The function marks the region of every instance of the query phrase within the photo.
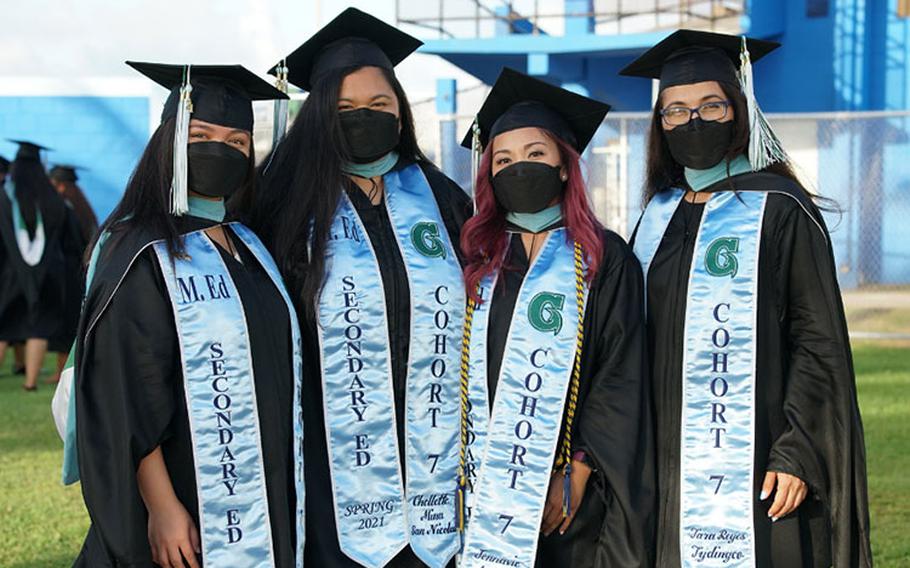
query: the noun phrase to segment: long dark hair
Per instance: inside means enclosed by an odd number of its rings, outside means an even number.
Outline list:
[[[340,124],[337,108],[341,85],[345,77],[360,67],[352,67],[331,71],[316,84],[303,104],[288,134],[260,167],[260,191],[249,216],[249,221],[271,251],[300,310],[308,316],[314,316],[316,298],[324,280],[325,256],[330,227],[342,193],[350,181],[342,170],[342,165],[351,158]],[[401,131],[397,150],[402,160],[427,162],[417,143],[412,111],[404,91],[393,72],[381,69],[398,100]]]
[[[12,163],[10,175],[15,187],[15,197],[30,237],[34,237],[37,226],[37,217],[39,209],[44,226],[50,228],[58,226],[63,220],[65,213],[65,206],[63,201],[56,192],[48,177],[40,160],[33,158],[18,158]]]
[[[662,126],[661,104],[659,96],[653,110],[648,141],[646,177],[644,191],[644,203],[646,204],[658,193],[672,187],[685,187],[684,167],[675,161],[670,152]],[[750,132],[746,99],[739,87],[723,82],[718,83],[732,105],[734,111],[732,140],[725,156],[725,160],[731,160],[739,155],[748,155]],[[819,199],[804,188],[788,162],[776,162],[762,171],[777,174],[795,182],[814,200]]]
[[[89,256],[99,235],[108,230],[112,235],[119,232],[138,229],[146,230],[167,242],[168,250],[172,256],[184,253],[183,244],[177,218],[170,213],[170,191],[173,173],[173,148],[175,129],[175,119],[171,118],[161,123],[152,135],[129,180],[121,200],[100,228],[91,246],[86,249]],[[255,181],[255,158],[251,144],[248,171],[245,181],[231,200],[243,201],[252,192]]]

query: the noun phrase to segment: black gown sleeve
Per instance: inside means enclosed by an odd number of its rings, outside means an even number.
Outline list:
[[[110,304],[97,323],[93,333],[82,354],[85,361],[81,368],[87,371],[77,378],[77,434],[83,496],[93,525],[84,555],[97,558],[106,557],[115,566],[152,566],[147,534],[147,514],[137,486],[137,469],[140,461],[168,437],[177,402],[175,378],[178,374],[179,355],[172,312],[151,251],[145,251],[128,272]]]
[[[608,233],[605,244],[606,253],[587,314],[593,325],[587,329],[586,345],[591,351],[583,360],[582,375],[590,385],[579,412],[578,434],[573,445],[587,453],[597,471],[598,487],[604,502],[605,512],[595,566],[649,567],[655,494],[653,433],[646,375],[643,299],[643,281],[640,265],[629,247],[617,236]],[[596,498],[597,494],[591,491],[585,498]]]
[[[786,425],[784,432],[772,443],[767,470],[793,474],[807,483],[816,497],[822,500],[830,516],[834,566],[871,566],[868,533],[868,513],[863,432],[856,396],[855,379],[841,296],[836,277],[834,261],[826,228],[794,203],[792,212],[780,222],[781,249],[790,251],[790,258],[783,260],[786,307],[782,326],[788,351],[783,408]]]

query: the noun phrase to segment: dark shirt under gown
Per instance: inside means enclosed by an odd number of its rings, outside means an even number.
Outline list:
[[[628,245],[615,233],[604,231],[604,251],[598,274],[590,287],[584,318],[580,389],[573,450],[584,450],[594,469],[578,512],[564,536],[555,531],[548,537],[540,536],[536,564],[538,568],[649,567],[654,526],[655,494],[654,447],[645,363],[644,319],[642,302],[643,288],[640,266]],[[487,346],[488,362],[488,392],[495,394],[509,330],[520,288],[529,267],[529,260],[520,236],[513,234],[506,263],[495,289],[490,310]]]
[[[338,543],[326,442],[318,343],[313,322],[305,326],[305,374],[303,400],[306,430],[305,441],[307,531],[306,563],[327,568],[356,567],[361,566],[342,553]],[[404,452],[404,415],[410,333],[410,289],[406,270],[384,201],[374,206],[361,190],[352,184],[347,192],[361,220],[376,254],[386,297],[386,302],[399,449]],[[461,227],[471,214],[471,200],[461,188],[432,165],[420,164],[431,188],[449,237],[458,254]],[[420,568],[425,566],[408,546],[386,565],[391,568]],[[395,168],[406,167],[409,163],[402,161]]]
[[[868,519],[864,454],[851,357],[840,294],[827,232],[818,210],[794,183],[770,174],[748,174],[731,178],[742,191],[760,188],[785,192],[768,194],[759,255],[755,411],[754,514],[757,567],[831,567],[835,548],[842,551],[835,568],[867,565],[844,558],[868,555]],[[648,338],[651,359],[653,398],[656,415],[659,503],[657,565],[663,568],[679,568],[680,445],[683,343],[688,282],[695,242],[705,205],[682,201],[670,222],[647,274]],[[793,474],[808,483],[811,493],[795,512],[772,523],[767,514],[774,495],[763,501],[757,499],[767,470]],[[835,544],[829,524],[830,511],[840,520]],[[728,189],[728,182],[721,182],[706,191]]]
[[[76,566],[96,567],[113,566],[143,567],[152,566],[147,534],[147,513],[138,489],[136,471],[141,459],[160,446],[177,497],[199,527],[195,471],[176,328],[170,299],[155,253],[149,247],[138,256],[92,332],[91,341],[76,350],[82,359],[75,392],[77,404],[77,434],[83,493],[92,524]],[[293,387],[290,320],[286,305],[270,278],[238,238],[231,237],[242,262],[219,248],[245,309],[251,348],[269,511],[277,567],[293,567],[296,537],[292,407]]]

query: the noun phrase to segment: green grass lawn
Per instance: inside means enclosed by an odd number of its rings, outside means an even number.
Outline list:
[[[38,393],[25,393],[20,389],[21,377],[9,376],[5,364],[0,379],[0,566],[12,568],[68,567],[78,552],[88,524],[78,486],[64,487],[60,484],[61,445],[48,410],[54,387],[42,385]],[[910,540],[906,537],[910,522],[910,348],[869,343],[855,345],[860,401],[865,425],[871,502],[873,546],[877,567],[910,567]]]

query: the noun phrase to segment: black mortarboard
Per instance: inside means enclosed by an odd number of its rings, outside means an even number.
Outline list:
[[[737,73],[740,66],[740,57],[742,50],[742,36],[683,29],[673,33],[647,51],[620,71],[620,75],[659,79],[661,91],[669,87],[706,81],[720,81],[739,86],[739,79]],[[758,60],[781,45],[777,42],[745,38],[750,57],[753,62]]]
[[[252,101],[288,98],[285,94],[240,65],[190,65],[189,70],[192,89],[191,98],[193,105],[192,114],[195,118],[218,125],[250,131],[253,129],[253,118]],[[127,64],[147,77],[171,91],[162,111],[161,121],[177,116],[181,90],[187,69],[187,65],[179,65],[126,61]]]
[[[334,69],[374,66],[390,70],[422,45],[421,41],[378,19],[355,8],[347,8],[299,47],[286,57],[289,82],[307,91],[327,72]],[[281,64],[277,64],[268,73],[276,75]]]
[[[588,144],[610,109],[609,105],[539,80],[509,68],[503,68],[477,115],[476,121],[480,129],[479,136],[481,145],[485,147],[491,138],[508,131],[526,127],[536,127],[548,130],[581,152]],[[473,126],[462,142],[462,147],[472,148]]]
[[[50,150],[50,148],[28,141],[8,139],[9,141],[19,145],[19,148],[16,155],[16,159],[25,159],[40,160],[40,152],[43,150]]]
[[[0,156],[0,174],[4,174],[8,173],[9,169],[10,162],[6,159],[4,157]]]
[[[77,170],[83,170],[84,168],[77,166],[62,164],[56,164],[48,171],[48,177],[54,180],[58,181],[75,183],[78,179]]]

